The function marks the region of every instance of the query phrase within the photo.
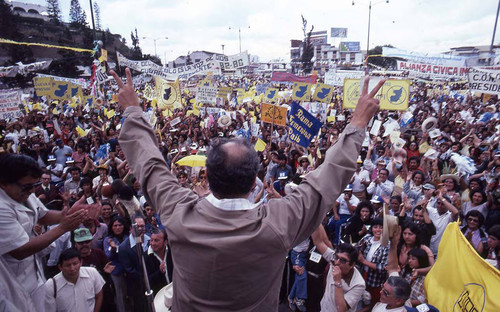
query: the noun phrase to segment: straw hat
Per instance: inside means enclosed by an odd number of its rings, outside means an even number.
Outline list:
[[[434,117],[430,117],[426,119],[425,119],[422,125],[422,131],[424,132],[428,132],[436,128],[438,124],[438,120]]]
[[[173,283],[171,283],[160,289],[160,290],[157,294],[154,299],[154,303],[155,311],[158,312],[170,312],[173,301]]]
[[[231,125],[231,118],[227,115],[221,115],[218,119],[218,125],[221,127],[229,127],[227,126]]]
[[[389,214],[387,205],[384,205],[383,212],[383,231],[381,239],[381,245],[387,247],[388,243],[394,234],[397,230],[398,226],[398,219],[396,216],[392,216]]]

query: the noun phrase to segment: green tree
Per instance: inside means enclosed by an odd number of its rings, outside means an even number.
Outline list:
[[[139,60],[143,58],[142,51],[139,45],[139,39],[138,35],[137,28],[135,28],[135,35],[134,32],[131,32],[132,47],[133,45],[132,52],[132,56],[131,54],[132,59],[137,60]]]
[[[86,14],[84,10],[82,9],[78,0],[71,0],[70,7],[69,17],[70,25],[76,28],[83,28],[87,27]]]
[[[62,22],[61,13],[58,0],[47,0],[47,11],[49,18],[50,16],[51,21],[58,25]]]
[[[307,30],[307,21],[302,15],[303,32],[304,36],[303,47],[303,51],[301,57],[302,69],[304,73],[309,74],[312,70],[313,66],[313,62],[311,61],[314,55],[314,47],[311,42],[311,35],[314,28],[314,26],[312,26],[310,31],[308,33]]]

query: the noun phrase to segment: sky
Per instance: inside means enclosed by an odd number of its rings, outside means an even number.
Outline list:
[[[314,31],[328,30],[328,43],[337,46],[342,41],[360,41],[362,51],[366,49],[368,28],[369,0],[288,0],[140,0],[97,0],[101,13],[101,23],[104,29],[109,28],[112,33],[121,34],[131,45],[130,32],[137,28],[143,54],[155,54],[154,42],[156,38],[156,54],[164,61],[199,50],[221,53],[223,44],[225,55],[231,55],[239,52],[239,28],[241,35],[241,49],[259,57],[262,62],[280,59],[286,61],[290,60],[290,39],[304,39],[301,15],[308,21],[307,31],[314,25]],[[425,53],[442,53],[459,46],[489,46],[492,38],[498,2],[493,0],[389,0],[374,0],[371,8],[370,50],[378,45],[390,44],[400,49]],[[348,27],[347,38],[330,38],[331,27]],[[68,20],[70,0],[59,0],[64,21]],[[80,0],[80,4],[86,12],[90,24],[90,1]],[[46,0],[23,0],[27,3],[46,4]],[[498,25],[495,44],[500,42]]]

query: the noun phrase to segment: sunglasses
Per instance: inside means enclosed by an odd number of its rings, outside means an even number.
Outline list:
[[[479,221],[479,219],[475,218],[470,218],[470,216],[467,220],[467,221],[472,222],[478,223]]]
[[[39,182],[28,184],[22,184],[15,182],[15,184],[19,187],[20,187],[22,192],[27,192],[32,190],[38,186],[42,184],[43,183],[39,181]]]
[[[200,180],[204,180],[208,178],[205,176],[200,176],[199,178]]]
[[[334,261],[338,261],[337,260],[342,264],[346,264],[350,261],[347,259],[339,257],[336,254],[334,257]]]

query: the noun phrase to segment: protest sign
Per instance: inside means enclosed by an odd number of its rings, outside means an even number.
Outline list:
[[[285,126],[286,126],[286,119],[287,109],[284,107],[282,107],[270,104],[264,104],[264,102],[261,106],[261,121],[278,125]]]
[[[6,91],[0,92],[0,119],[2,120],[19,118],[23,116],[20,106],[22,104],[21,99],[21,91],[17,90],[15,91]]]
[[[284,72],[273,72],[272,75],[271,81],[286,82],[303,82],[312,83],[312,84],[316,83],[317,76],[316,75],[306,76],[297,76],[293,74]]]
[[[219,54],[215,55],[215,61],[217,65],[217,62],[221,70],[234,70],[249,65],[249,56],[246,50],[244,52],[234,55],[228,56]]]
[[[214,57],[213,55],[193,64],[171,68],[163,67],[156,64],[149,60],[134,61],[128,59],[118,52],[117,55],[119,66],[128,67],[131,69],[154,76],[160,77],[167,80],[186,79],[196,74],[211,72],[215,74],[220,74],[220,68],[215,66]]]
[[[397,61],[397,70],[408,71],[411,76],[423,78],[467,78],[468,68],[459,66],[437,65],[433,64],[421,63],[406,61]]]
[[[487,94],[500,95],[500,70],[496,69],[484,69],[475,67],[477,68],[470,68],[468,76],[469,82],[469,87],[472,92],[478,92]]]
[[[313,100],[326,103],[330,103],[333,95],[334,87],[329,85],[319,83],[318,85],[317,83],[313,96]]]
[[[217,93],[217,87],[213,86],[199,86],[197,90],[196,97],[196,102],[201,103],[214,104],[216,103]]]
[[[178,81],[174,82],[169,82],[165,80],[158,77],[155,77],[156,90],[156,94],[158,103],[158,107],[163,110],[167,109],[172,110],[176,108],[182,108],[181,100],[181,96],[180,89]]]
[[[53,78],[49,77],[37,77],[33,78],[33,81],[37,96],[49,96],[51,92],[52,86],[52,82]]]
[[[403,80],[389,79],[384,84],[375,97],[380,100],[380,109],[387,110],[408,110],[409,92],[410,80]],[[360,79],[347,79],[344,81],[343,108],[355,108],[360,95]]]
[[[466,63],[467,57],[448,54],[435,54],[423,53],[412,51],[408,51],[396,48],[386,47],[382,47],[382,55],[389,57],[397,57],[406,59],[413,62],[437,65],[455,66],[460,67],[465,67]]]
[[[298,104],[297,102],[292,102],[290,113],[289,125],[288,132],[288,138],[293,142],[297,143],[302,146],[306,148],[308,147],[311,141],[318,133],[322,125],[322,123]]]
[[[325,75],[325,84],[329,85],[338,86],[343,86],[344,84],[344,79],[358,79],[364,76],[364,72],[362,71],[328,71]]]
[[[278,89],[274,88],[267,88],[265,93],[264,96],[263,101],[266,102],[276,101],[278,98]]]
[[[37,76],[38,77],[47,78],[51,78],[55,81],[60,81],[69,82],[75,85],[79,85],[85,88],[89,87],[90,84],[88,80],[82,79],[81,78],[79,79],[63,77],[56,76],[43,74],[38,73]]]
[[[293,86],[292,99],[298,101],[310,101],[311,97],[311,94],[312,84],[299,82],[295,82]]]
[[[218,88],[217,97],[227,98],[229,97],[227,96],[232,94],[232,88],[230,87],[222,87],[222,86]]]

